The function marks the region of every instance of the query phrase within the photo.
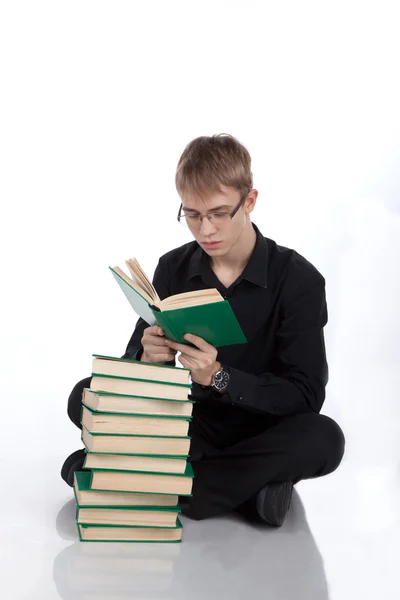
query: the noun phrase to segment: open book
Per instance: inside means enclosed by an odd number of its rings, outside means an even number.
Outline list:
[[[131,274],[131,278],[119,267],[109,267],[119,285],[136,313],[150,325],[158,324],[163,330],[166,337],[177,342],[192,345],[182,337],[187,333],[197,335],[215,347],[246,343],[246,338],[228,301],[214,288],[177,294],[161,300],[153,285],[144,272],[135,257],[125,261]]]

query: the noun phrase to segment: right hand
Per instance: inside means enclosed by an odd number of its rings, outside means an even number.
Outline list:
[[[141,342],[143,349],[141,360],[145,362],[163,363],[173,360],[177,352],[177,351],[165,345],[165,336],[163,330],[158,325],[154,325],[145,329]]]

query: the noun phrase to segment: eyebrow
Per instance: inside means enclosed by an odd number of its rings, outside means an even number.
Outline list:
[[[211,209],[207,212],[211,212],[226,208],[226,209],[230,209],[233,208],[229,205],[225,204]],[[195,210],[196,209],[189,208],[182,206],[182,210],[186,212],[194,212],[198,214],[199,214],[199,211]]]

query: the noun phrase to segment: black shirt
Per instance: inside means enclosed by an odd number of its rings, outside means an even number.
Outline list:
[[[255,247],[248,263],[239,277],[227,289],[218,279],[211,267],[207,253],[194,241],[172,250],[160,257],[152,281],[161,299],[179,293],[215,287],[229,301],[247,339],[247,343],[218,348],[217,361],[229,367],[230,381],[226,393],[222,394],[193,382],[192,395],[196,401],[196,413],[212,432],[214,439],[228,422],[235,428],[252,427],[265,417],[270,419],[307,412],[319,412],[323,404],[328,376],[323,329],[327,321],[327,307],[325,293],[325,279],[314,266],[294,250],[278,245],[274,240],[264,237],[256,225],[252,223],[257,236]],[[123,357],[140,360],[143,350],[141,343],[144,329],[149,325],[140,317]],[[176,365],[175,360],[165,364]]]

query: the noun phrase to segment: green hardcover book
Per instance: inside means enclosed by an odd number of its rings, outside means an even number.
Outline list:
[[[177,519],[178,515],[181,511],[180,507],[176,506],[172,508],[154,507],[130,507],[124,506],[120,507],[114,506],[109,506],[82,507],[77,504],[76,511],[76,521],[80,524],[88,524],[147,527],[176,527]]]
[[[187,401],[191,390],[191,384],[179,384],[167,382],[161,382],[150,380],[146,380],[108,375],[92,373],[92,378],[90,384],[90,389],[94,391],[110,392],[118,394],[145,396],[151,396],[160,399],[170,398],[176,400],[183,401]]]
[[[138,435],[115,434],[107,433],[109,434],[90,433],[83,424],[81,434],[82,442],[89,452],[107,453],[114,454],[133,454],[175,456],[188,456],[190,447],[191,437],[189,436],[182,437]]]
[[[159,415],[152,412],[144,413],[139,413],[134,411],[122,413],[111,409],[106,411],[101,411],[93,409],[85,400],[83,395],[82,400],[81,416],[82,414],[83,407],[98,419],[107,419],[107,415],[118,417],[118,422],[128,422],[130,417],[141,419],[157,419],[157,421],[152,421],[153,425],[156,423],[163,424],[165,419],[169,419],[175,421],[192,421],[193,419],[192,415],[165,415],[163,414]]]
[[[195,401],[191,399],[186,401],[182,401],[169,399],[161,399],[150,397],[133,396],[116,394],[104,392],[96,392],[88,388],[84,388],[82,402],[94,412],[112,412],[120,414],[139,414],[160,416],[183,417],[191,417]]]
[[[90,485],[92,475],[91,471],[75,471],[74,476],[74,493],[77,506],[83,507],[106,506],[110,507],[113,506],[129,506],[133,507],[146,506],[169,508],[176,508],[178,504],[178,495],[157,494],[125,491],[120,492],[91,490]]]
[[[139,471],[159,473],[181,474],[185,473],[187,461],[185,458],[175,456],[145,455],[141,455],[106,453],[102,453],[86,452],[83,468],[88,469],[116,470],[131,471]]]
[[[176,527],[172,528],[155,527],[143,527],[121,526],[108,525],[86,524],[77,524],[80,541],[89,541],[140,542],[180,542],[182,538],[182,525],[178,517]]]
[[[118,267],[109,267],[112,273],[135,312],[150,325],[158,324],[163,330],[166,337],[177,342],[192,345],[182,337],[187,333],[197,335],[215,347],[247,343],[247,340],[237,319],[229,303],[215,288],[174,295],[161,301],[151,283],[135,259],[131,259],[126,262],[131,272],[133,279]]]
[[[91,481],[90,486],[92,490],[126,491],[150,493],[164,494],[174,494],[184,496],[191,496],[194,475],[191,464],[187,463],[184,474],[155,473],[139,471],[111,471],[96,469],[91,469]]]
[[[161,416],[131,415],[121,415],[117,413],[102,413],[94,412],[82,403],[81,412],[81,422],[90,433],[107,434],[141,435],[181,437],[186,437],[188,433],[190,419]]]
[[[158,383],[178,385],[191,386],[190,379],[190,370],[186,368],[180,368],[159,363],[151,363],[144,361],[140,361],[133,359],[122,358],[93,354],[92,369],[92,375],[98,375],[113,376],[131,379]]]

